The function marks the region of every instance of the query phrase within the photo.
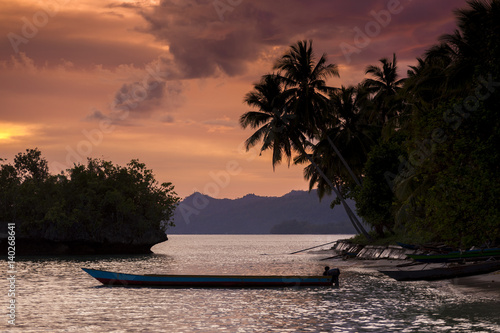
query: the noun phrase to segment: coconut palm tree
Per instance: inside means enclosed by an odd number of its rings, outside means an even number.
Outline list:
[[[299,129],[312,140],[325,138],[342,164],[352,178],[360,185],[359,178],[354,173],[338,148],[327,133],[328,131],[328,121],[330,106],[329,96],[338,91],[338,88],[327,86],[325,80],[330,77],[339,77],[337,65],[327,63],[327,57],[325,53],[316,61],[312,46],[312,41],[300,41],[291,46],[289,51],[276,61],[274,68],[279,70],[277,77],[284,85],[285,89],[284,94],[287,101],[287,106],[295,117],[294,126]]]
[[[362,171],[368,153],[377,140],[380,132],[380,127],[369,122],[369,108],[366,107],[367,93],[362,85],[356,86],[344,87],[330,95],[330,114],[336,118],[336,125],[328,129],[326,135],[327,139],[333,141],[334,145],[341,148],[341,154],[339,158],[345,157],[351,167],[349,172],[354,181],[361,187],[361,181],[356,179],[361,179]]]
[[[324,54],[316,61],[312,46],[312,41],[300,41],[290,47],[289,51],[276,61],[274,69],[278,70],[278,79],[283,82],[285,89],[284,93],[289,110],[296,118],[292,125],[303,133],[311,140],[317,140],[325,137],[335,154],[355,181],[359,181],[335,144],[327,134],[328,128],[328,114],[330,107],[329,95],[334,94],[338,89],[326,85],[326,78],[339,76],[336,64],[328,64],[326,54]],[[340,199],[347,211],[353,224],[359,224],[359,229],[367,235],[364,229],[345,202],[340,193]],[[335,179],[338,175],[332,175],[328,177],[320,176],[334,192],[338,185],[332,187],[330,179]],[[311,162],[311,168],[316,170],[318,166]],[[306,153],[303,160],[310,160],[310,156]],[[321,170],[333,170],[328,167]]]
[[[284,95],[283,94],[283,85],[276,75],[272,74],[268,74],[263,76],[260,82],[254,85],[254,90],[248,93],[245,97],[244,102],[248,105],[256,108],[260,111],[251,111],[247,112],[240,117],[240,125],[244,128],[250,127],[257,130],[245,141],[245,146],[247,150],[254,146],[262,140],[261,152],[272,148],[272,163],[274,171],[276,165],[281,163],[284,158],[290,163],[294,141],[289,138],[294,137],[298,142],[306,140],[299,131],[289,132],[292,127],[288,125],[294,120],[294,116],[286,111]]]
[[[289,51],[276,61],[274,68],[279,70],[278,78],[283,82],[286,89],[284,93],[288,101],[287,104],[292,113],[296,116],[295,126],[300,127],[305,134],[312,138],[320,138],[327,129],[325,120],[329,107],[329,96],[339,89],[327,86],[325,80],[331,77],[339,77],[338,68],[336,64],[327,64],[327,57],[324,53],[317,62],[312,47],[312,41],[300,41],[291,46]],[[338,149],[330,139],[329,142],[332,148],[342,161],[347,169],[350,170],[349,166],[342,156]]]
[[[376,141],[377,135],[380,131],[378,127],[368,123],[366,112],[366,108],[362,107],[364,97],[363,86],[353,87],[342,87],[330,95],[330,105],[328,117],[325,121],[327,127],[323,134],[322,138],[318,142],[313,149],[315,156],[322,156],[320,165],[326,170],[334,173],[328,173],[329,179],[334,179],[338,178],[338,184],[346,183],[350,178],[359,186],[361,186],[361,177],[363,166],[370,148]],[[330,193],[331,190],[321,179],[314,176],[314,169],[309,166],[309,170],[305,172],[306,178],[311,180],[310,184],[311,188],[317,182],[320,197],[326,193]],[[335,151],[334,147],[341,147]],[[347,164],[350,168],[345,168]]]
[[[366,96],[363,86],[353,87],[343,87],[330,95],[330,120],[326,122],[330,125],[325,133],[324,137],[313,148],[312,156],[321,169],[325,170],[327,177],[333,180],[338,192],[344,195],[349,191],[350,187],[345,180],[351,177],[358,186],[362,188],[361,179],[362,172],[369,151],[375,143],[380,132],[379,128],[370,124],[367,120],[366,109],[362,106]],[[312,164],[306,167],[304,171],[305,178],[309,180],[309,187],[312,188],[316,185],[318,189],[318,195],[321,197],[332,192],[331,188],[318,173]],[[338,154],[331,149],[335,146],[341,147],[343,154]],[[342,155],[349,161],[350,169],[345,168]],[[296,162],[306,162],[303,159]],[[333,141],[334,145],[329,143]]]
[[[295,122],[295,126],[300,127],[302,131],[311,138],[319,136],[319,133],[324,127],[323,119],[328,109],[328,95],[337,89],[326,85],[326,79],[339,76],[337,64],[327,64],[327,57],[324,53],[317,62],[312,47],[312,41],[300,41],[291,46],[289,51],[276,61],[274,68],[279,71],[277,77],[284,85],[285,90],[284,93],[287,99],[287,106],[292,114],[296,115]]]
[[[296,72],[297,76],[291,75],[288,71],[275,75],[271,74],[264,76],[260,82],[254,86],[254,90],[245,96],[245,101],[249,106],[257,107],[260,111],[251,111],[244,114],[239,120],[242,127],[258,128],[256,132],[246,140],[247,150],[262,140],[263,144],[261,151],[273,148],[273,168],[286,157],[289,164],[292,150],[294,150],[310,161],[320,175],[338,196],[356,228],[366,236],[370,237],[355,216],[336,187],[326,176],[305,149],[310,145],[308,138],[314,138],[319,132],[315,126],[319,124],[323,110],[322,104],[328,104],[328,98],[320,93],[334,90],[325,86],[323,78],[327,75],[322,72],[331,70],[334,66],[324,65],[327,58],[323,56],[318,64],[314,64],[311,46],[307,47],[307,42],[299,42],[283,58],[289,59],[293,64],[287,64],[284,60],[278,67],[283,70],[288,69]],[[311,79],[305,79],[297,73],[300,68],[310,75]],[[299,54],[309,58],[305,60],[301,58]],[[300,77],[303,84],[298,86]],[[314,93],[316,88],[320,90]]]
[[[468,1],[469,7],[455,11],[458,27],[453,33],[442,35],[440,39],[441,43],[428,50],[426,54],[426,60],[435,59],[446,59],[447,63],[442,72],[442,90],[454,93],[458,95],[468,92],[475,85],[474,78],[478,74],[489,74],[500,69],[498,63],[500,52],[498,37],[500,33],[500,1],[495,0],[491,1]]]
[[[368,78],[363,81],[363,85],[373,96],[373,101],[377,110],[378,116],[378,123],[382,126],[388,122],[389,118],[397,115],[400,111],[400,104],[397,98],[398,93],[406,79],[399,79],[399,76],[397,72],[397,62],[396,55],[394,54],[391,62],[386,57],[379,60],[382,66],[380,67],[372,65],[367,66],[365,74],[370,74],[375,78]]]

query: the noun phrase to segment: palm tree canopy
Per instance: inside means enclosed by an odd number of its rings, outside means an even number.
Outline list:
[[[329,95],[337,90],[326,85],[326,79],[333,76],[338,76],[337,65],[327,63],[326,55],[322,55],[316,63],[312,47],[312,41],[299,41],[275,63],[274,69],[278,70],[277,74],[265,75],[260,82],[254,85],[254,89],[245,96],[245,103],[260,110],[250,111],[241,116],[240,123],[243,128],[249,127],[258,129],[245,141],[247,149],[262,141],[261,152],[271,148],[273,156],[272,160],[273,168],[285,158],[290,162],[293,151],[299,152],[298,159],[308,160],[315,172],[330,189],[334,191],[346,210],[354,226],[368,238],[368,234],[343,198],[336,185],[328,178],[310,153],[305,151],[313,145],[309,141],[313,139],[320,139],[331,125],[326,123],[331,119],[328,115],[330,110]]]
[[[500,55],[500,50],[498,37],[500,34],[500,1],[476,1],[468,1],[468,7],[454,11],[458,21],[458,28],[453,33],[440,36],[441,44],[433,47],[426,52],[426,60],[435,59],[446,59],[447,61],[442,72],[442,90],[450,90],[459,93],[466,91],[474,84],[473,79],[479,72],[490,73],[493,68],[498,68],[498,58]]]
[[[346,183],[353,181],[353,173],[355,178],[361,179],[362,171],[368,153],[377,140],[380,128],[369,123],[368,110],[362,106],[366,96],[365,90],[362,85],[356,86],[342,87],[330,95],[330,106],[327,123],[328,127],[323,136],[313,148],[313,156],[317,159],[317,163],[338,186],[345,187]],[[310,190],[317,184],[319,197],[331,193],[331,189],[319,176],[310,164],[304,171],[305,178],[309,180]],[[338,153],[340,153],[350,168],[346,167]],[[297,162],[306,162],[305,159],[297,159]],[[334,146],[339,148],[335,151]]]
[[[369,93],[373,95],[372,99],[378,115],[380,125],[384,125],[389,120],[388,118],[400,113],[400,105],[396,98],[406,79],[405,78],[399,79],[399,76],[397,72],[397,62],[396,55],[394,54],[391,62],[386,57],[379,60],[382,66],[380,67],[372,65],[367,66],[365,74],[371,74],[374,78],[368,78],[363,81],[363,86]]]
[[[405,80],[405,78],[399,79],[399,76],[397,72],[397,62],[396,55],[393,54],[392,62],[385,58],[379,60],[382,65],[382,67],[371,65],[367,66],[365,74],[371,74],[375,79],[367,78],[364,82],[365,87],[375,94],[375,99],[386,98],[384,97],[396,95],[398,91],[401,87]]]
[[[337,64],[327,64],[327,57],[325,53],[316,61],[312,46],[312,41],[300,41],[295,44],[290,46],[290,50],[277,60],[273,68],[278,70],[277,78],[284,84],[285,89],[284,94],[287,99],[287,105],[291,113],[296,114],[296,122],[295,126],[311,137],[316,136],[323,123],[322,119],[327,108],[328,100],[328,94],[335,90],[335,88],[327,86],[326,80],[331,77],[339,77]]]
[[[272,149],[272,163],[274,171],[276,165],[281,163],[284,157],[288,162],[289,166],[293,149],[300,150],[297,146],[300,144],[300,140],[304,140],[299,132],[293,130],[290,124],[295,117],[287,112],[283,102],[283,85],[276,75],[269,74],[262,77],[261,81],[254,85],[254,89],[246,95],[244,100],[247,105],[257,108],[260,111],[251,111],[247,112],[240,117],[240,125],[244,128],[249,127],[253,129],[257,129],[245,142],[245,146],[247,150],[256,145],[262,140],[261,154],[264,150]]]

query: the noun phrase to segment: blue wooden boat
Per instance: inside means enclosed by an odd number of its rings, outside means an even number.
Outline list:
[[[126,274],[85,268],[81,268],[87,273],[105,285],[116,286],[144,286],[167,287],[241,287],[286,287],[309,286],[332,286],[332,280],[331,276],[252,276],[214,275],[162,275],[150,274],[146,275]]]

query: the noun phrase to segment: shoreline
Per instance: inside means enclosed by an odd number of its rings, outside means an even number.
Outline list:
[[[418,281],[421,282],[426,282],[432,285],[438,286],[443,284],[452,291],[465,295],[472,295],[491,299],[496,301],[500,301],[500,270],[490,273],[477,275],[432,281]],[[377,271],[382,270],[392,270],[397,269],[397,265],[414,262],[412,260],[406,259],[366,259],[352,258],[345,260],[341,258],[322,260],[325,264],[331,267],[337,267],[341,269],[348,270],[353,267],[365,269],[375,273],[380,274],[380,278],[392,279]],[[322,251],[311,251],[315,254],[323,254],[327,256],[335,253],[330,250],[324,250]],[[399,283],[410,283],[413,281],[399,281]]]

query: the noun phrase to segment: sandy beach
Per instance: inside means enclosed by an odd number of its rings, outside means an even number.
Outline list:
[[[432,284],[438,287],[448,288],[454,292],[460,293],[466,295],[475,295],[500,301],[500,271],[490,273],[472,276],[441,280],[437,281],[427,281],[426,283]],[[335,259],[323,260],[323,262],[331,267],[337,267],[343,270],[349,270],[358,269],[379,273],[381,279],[391,279],[377,271],[382,270],[396,270],[398,265],[413,262],[410,260],[395,260],[385,259],[363,260],[354,258],[349,260]],[[323,253],[327,256],[333,253],[330,251],[316,251]],[[412,283],[402,281],[398,283]]]

